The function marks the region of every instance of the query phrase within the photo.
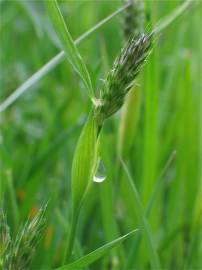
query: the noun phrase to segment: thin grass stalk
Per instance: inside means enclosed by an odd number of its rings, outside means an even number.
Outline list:
[[[56,217],[58,221],[63,229],[63,230],[67,232],[67,236],[69,234],[70,230],[70,225],[65,218],[62,213],[59,209],[55,209],[57,210],[55,211]],[[81,257],[83,255],[81,246],[78,239],[76,237],[75,242],[75,255],[79,257]],[[65,255],[65,251],[64,252],[62,260],[63,258],[64,260]],[[65,250],[66,250],[67,250],[67,246],[65,246]],[[64,237],[66,238],[66,234]]]
[[[160,261],[153,242],[152,235],[150,228],[145,215],[144,212],[144,208],[141,201],[140,197],[134,182],[129,172],[127,167],[123,161],[121,159],[121,162],[123,166],[124,171],[127,177],[126,180],[127,178],[128,187],[130,188],[133,195],[134,203],[133,208],[135,213],[138,218],[140,223],[143,230],[143,234],[148,248],[150,262],[153,270],[162,269],[160,265]]]
[[[64,264],[70,260],[68,259],[70,259],[74,244],[76,235],[76,231],[78,223],[79,214],[79,210],[76,214],[75,210],[72,215],[71,220],[70,229],[68,231],[68,241],[64,252],[63,263]]]
[[[162,178],[163,178],[173,162],[175,158],[176,154],[176,153],[174,150],[169,157],[167,161],[156,182],[152,191],[148,202],[145,211],[145,217],[148,218],[150,214],[155,201],[162,187],[165,183]],[[130,253],[129,253],[127,262],[125,265],[124,269],[127,270],[131,268],[133,263],[135,259],[138,255],[138,250],[137,250],[140,244],[142,237],[142,236],[140,233],[134,241],[133,245],[132,245]]]
[[[180,17],[189,7],[191,11],[191,8],[197,5],[197,1],[190,0],[186,0],[170,14],[164,18],[159,21],[154,27],[153,31],[151,31],[155,34],[159,34],[163,31],[179,17]]]
[[[7,183],[7,190],[12,211],[12,218],[14,227],[14,231],[16,232],[19,224],[19,213],[18,206],[16,198],[15,191],[13,184],[13,180],[12,176],[11,171],[7,171],[6,173]]]

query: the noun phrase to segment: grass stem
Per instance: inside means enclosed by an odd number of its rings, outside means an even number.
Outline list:
[[[127,167],[123,161],[122,159],[121,161],[122,165],[125,172],[127,176],[128,184],[133,194],[134,202],[134,209],[141,225],[141,227],[143,231],[144,237],[147,244],[148,250],[150,257],[150,261],[152,269],[155,270],[161,269],[160,262],[157,252],[152,239],[152,234],[150,230],[150,228],[144,213],[144,208],[141,201],[140,197],[134,182],[129,172]]]
[[[70,229],[68,235],[69,236],[65,250],[64,254],[63,263],[63,264],[68,263],[71,257],[75,240],[77,224],[78,223],[79,211],[75,212],[76,211],[73,211],[72,216],[70,227]]]
[[[12,216],[14,228],[15,232],[16,232],[18,227],[19,221],[19,214],[18,207],[15,194],[15,190],[13,185],[13,181],[11,171],[7,171],[6,173],[7,179],[7,184],[8,194],[11,206],[12,212]]]

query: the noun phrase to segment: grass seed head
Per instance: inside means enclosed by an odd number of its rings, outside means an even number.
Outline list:
[[[6,217],[2,209],[0,209],[0,269],[3,266],[4,262],[5,255],[10,243],[10,231],[8,226],[7,223]]]
[[[40,209],[36,215],[32,220],[28,220],[22,228],[17,235],[15,240],[11,243],[7,256],[6,255],[5,269],[10,270],[22,270],[29,269],[29,266],[33,257],[36,247],[38,243],[41,238],[43,229],[44,229],[45,223],[45,216],[44,218],[47,204]]]
[[[125,47],[121,51],[120,55],[116,59],[114,63],[112,68],[108,74],[107,78],[102,88],[101,87],[100,98],[101,102],[96,109],[97,118],[100,124],[106,119],[118,111],[124,103],[124,99],[129,90],[133,87],[135,83],[134,80],[139,73],[141,68],[147,57],[150,51],[151,43],[151,35],[145,35],[143,34],[137,41],[135,37],[129,39]]]

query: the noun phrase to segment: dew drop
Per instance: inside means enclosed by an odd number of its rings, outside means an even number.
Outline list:
[[[98,159],[98,163],[96,172],[93,178],[93,181],[97,183],[99,183],[103,182],[106,178],[106,171],[105,166],[102,160],[100,159]]]

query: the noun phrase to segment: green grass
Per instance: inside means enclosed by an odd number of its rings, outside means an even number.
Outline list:
[[[105,166],[106,178],[102,183],[92,183],[84,199],[77,224],[74,249],[70,265],[60,269],[72,268],[112,270],[153,269],[160,264],[160,269],[194,270],[201,269],[201,171],[200,167],[201,141],[200,121],[201,109],[201,46],[200,26],[202,15],[202,6],[200,1],[194,1],[193,5],[186,7],[186,3],[177,11],[181,1],[146,1],[145,6],[147,16],[146,29],[162,30],[161,34],[156,36],[153,50],[138,79],[141,100],[138,120],[134,118],[136,125],[132,140],[132,145],[124,157],[124,167],[120,164],[118,155],[120,112],[106,121],[100,136],[99,154]],[[6,213],[12,239],[14,239],[21,225],[45,203],[49,201],[46,213],[46,225],[43,236],[38,245],[30,269],[56,269],[62,266],[71,224],[72,210],[71,185],[71,176],[73,157],[80,134],[92,106],[87,91],[97,94],[106,76],[123,44],[122,31],[122,12],[114,16],[101,27],[95,25],[123,5],[122,1],[59,1],[60,10],[73,40],[77,40],[77,52],[72,46],[71,37],[69,45],[64,42],[61,46],[43,1],[4,1],[0,2],[0,89],[0,105],[22,84],[23,88],[20,95],[1,111],[0,120],[1,129],[0,140],[0,203]],[[68,61],[64,60],[64,54],[41,71],[45,64],[62,50],[66,46],[71,49],[70,60],[80,74],[76,73]],[[38,74],[24,85],[25,81],[38,70]],[[180,17],[171,22],[180,10]],[[129,136],[126,124],[124,136]],[[132,234],[134,229],[139,229],[137,233]],[[90,33],[82,38],[84,32]],[[89,158],[85,158],[84,167]]]

